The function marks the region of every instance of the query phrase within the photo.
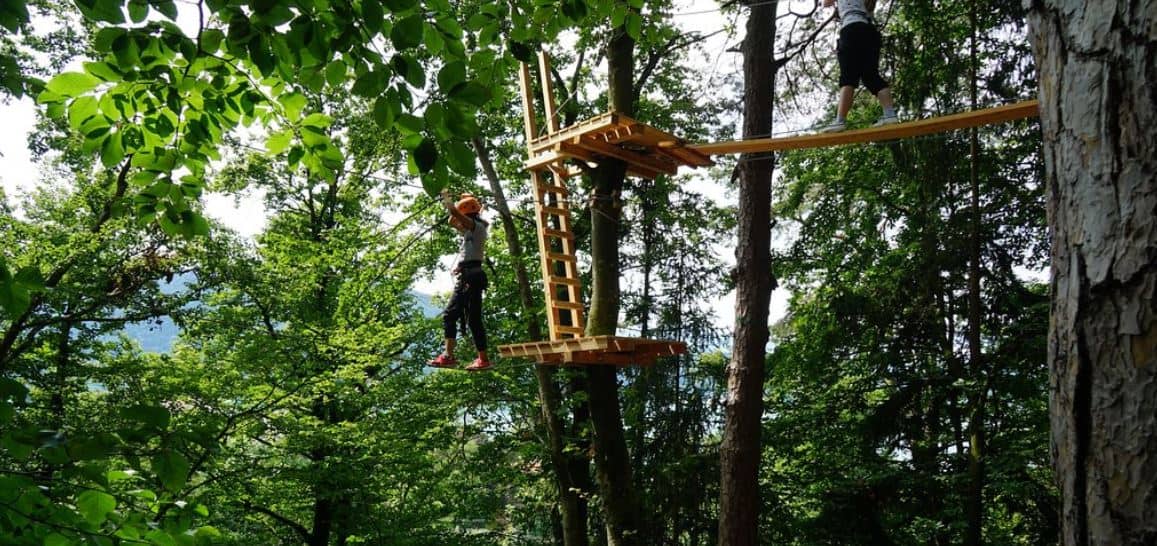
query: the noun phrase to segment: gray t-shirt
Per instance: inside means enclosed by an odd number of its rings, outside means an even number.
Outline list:
[[[473,218],[474,229],[465,230],[462,234],[461,250],[459,256],[460,261],[479,261],[483,260],[485,244],[488,236],[488,224],[479,218]]]
[[[841,28],[857,22],[871,23],[871,15],[866,9],[864,0],[837,0],[837,9],[841,22]]]

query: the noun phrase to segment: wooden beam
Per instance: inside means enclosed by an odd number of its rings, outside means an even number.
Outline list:
[[[553,81],[550,66],[550,61],[548,56],[545,51],[538,51],[538,58],[544,103],[545,113],[547,124],[547,133],[552,134],[559,131],[559,121],[553,89]]]
[[[533,98],[533,93],[530,73],[528,65],[523,61],[520,65],[519,83],[524,110],[524,121],[525,133],[529,151],[531,142],[537,138],[537,131]]]
[[[667,163],[657,158],[648,156],[622,148],[618,146],[583,137],[575,137],[571,142],[571,146],[576,146],[606,157],[622,160],[631,167],[642,167],[643,170],[661,172],[674,175],[677,171],[677,165]],[[563,150],[572,151],[564,146]]]
[[[688,148],[707,155],[767,152],[786,150],[835,146],[856,143],[900,139],[1033,117],[1039,115],[1039,102],[1034,99],[1013,104],[879,127],[833,133],[816,134],[788,137],[753,139],[692,145]]]

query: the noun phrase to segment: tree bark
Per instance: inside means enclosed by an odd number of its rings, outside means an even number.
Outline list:
[[[1050,368],[1052,455],[1062,496],[1061,545],[1110,545],[1139,546],[1157,543],[1157,178],[1157,92],[1157,1],[1086,2],[1079,0],[1031,0],[1029,26],[1039,73],[1041,109],[1051,242],[1052,299],[1048,357]]]
[[[587,515],[587,503],[580,493],[577,481],[571,477],[572,471],[590,472],[586,457],[576,457],[581,461],[571,461],[565,452],[565,425],[561,417],[562,399],[553,367],[539,364],[534,366],[543,424],[547,434],[548,447],[559,497],[559,513],[564,546],[586,546],[588,542],[586,525]],[[537,317],[536,306],[526,267],[523,261],[523,250],[514,218],[509,207],[497,173],[490,158],[489,150],[482,138],[475,135],[473,139],[474,149],[494,195],[495,208],[498,212],[515,269],[515,274],[524,315],[527,319],[527,332],[530,340],[538,341],[543,339],[540,323]]]
[[[623,428],[616,368],[610,366],[595,365],[588,367],[588,395],[591,423],[594,430],[593,448],[597,482],[601,495],[608,541],[611,546],[638,544],[641,527],[639,502],[633,485],[632,468]],[[619,269],[619,224],[621,208],[619,203],[626,174],[626,165],[620,161],[602,161],[593,174],[594,191],[591,213],[592,297],[586,332],[588,336],[616,334],[620,302]],[[634,41],[622,26],[614,29],[607,50],[610,108],[629,116],[633,114]]]
[[[969,188],[970,192],[969,214],[968,317],[967,335],[969,350],[969,367],[974,381],[978,384],[987,385],[982,349],[981,323],[983,316],[981,290],[981,223],[979,165],[980,150],[977,129],[972,127],[970,134]],[[965,510],[966,522],[964,546],[983,546],[984,494],[986,441],[986,387],[975,393],[969,423],[970,434],[968,457],[968,471],[969,479]],[[969,89],[971,109],[975,110],[978,106],[977,69],[977,3],[971,3],[969,15],[970,24]]]
[[[770,154],[744,154],[739,161],[739,194],[734,349],[728,368],[726,419],[721,447],[721,482],[719,528],[719,545],[724,546],[758,545],[760,495],[758,482],[761,442],[762,400],[766,346],[768,339],[768,318],[772,278],[770,270],[770,201],[774,156]],[[742,46],[744,75],[744,138],[770,134],[772,127],[772,106],[775,69],[773,65],[776,2],[756,2],[750,4],[745,38]]]

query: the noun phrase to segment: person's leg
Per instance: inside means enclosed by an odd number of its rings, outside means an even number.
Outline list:
[[[456,347],[457,323],[462,315],[465,302],[465,294],[459,284],[455,289],[442,315],[445,350],[442,354],[429,362],[432,367],[453,367],[456,363],[454,357],[454,351]]]
[[[851,108],[854,96],[855,87],[851,85],[846,85],[841,87],[837,111],[837,120],[842,122],[846,120],[846,117]]]
[[[878,126],[896,122],[897,118],[888,82],[881,77],[879,70],[880,52],[882,44],[882,37],[876,27],[869,27],[869,33],[865,38],[865,71],[863,75],[864,85],[879,99],[883,112],[882,118],[874,125]]]
[[[468,323],[478,355],[477,359],[466,370],[479,370],[490,366],[487,352],[487,339],[484,322],[482,316],[482,307],[483,293],[487,283],[484,274],[479,274],[476,278],[472,278],[470,287],[468,291],[467,312]]]
[[[837,49],[837,57],[839,68],[839,82],[840,88],[835,121],[823,129],[823,132],[839,132],[845,128],[846,118],[852,104],[855,89],[859,84],[860,80],[859,67],[857,61],[857,38],[853,24],[841,29]]]

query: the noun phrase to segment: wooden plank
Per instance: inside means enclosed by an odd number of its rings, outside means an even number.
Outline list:
[[[559,195],[564,198],[570,195],[569,189],[564,186],[543,185],[536,188],[540,195],[548,193],[554,193]]]
[[[581,279],[565,277],[555,276],[549,276],[549,283],[552,285],[579,286],[581,286]]]
[[[835,146],[849,144],[906,138],[1039,116],[1039,102],[1034,99],[1013,104],[879,127],[845,131],[837,133],[813,134],[789,137],[753,139],[692,145],[690,148],[706,155],[736,154]]]
[[[572,310],[583,310],[584,306],[581,302],[571,301],[567,301],[555,300],[552,305],[554,307],[559,309]]]
[[[687,147],[685,143],[681,141],[663,141],[658,144],[657,149],[661,152],[670,154],[675,156],[683,163],[694,167],[709,166],[715,165],[715,162],[708,156],[694,149]]]
[[[559,131],[559,121],[553,89],[553,80],[550,68],[550,61],[546,51],[538,51],[538,59],[547,127],[548,134],[552,134]]]
[[[604,156],[621,160],[633,166],[640,166],[644,169],[672,174],[677,173],[677,166],[659,160],[642,154],[624,149],[618,146],[583,137],[575,137],[570,143]]]
[[[574,137],[590,133],[597,133],[617,126],[618,114],[612,112],[608,112],[562,129],[555,133],[543,135],[531,142],[530,148],[535,151],[542,151],[551,149],[557,143],[570,140]]]
[[[541,363],[562,365],[601,364],[624,365],[644,365],[653,364],[658,357],[682,354],[686,352],[686,345],[681,342],[611,336],[593,336],[499,346],[499,351],[502,356],[531,358]],[[574,328],[566,327],[569,332]]]
[[[531,142],[537,138],[537,132],[532,87],[529,68],[525,62],[521,62],[520,69],[519,80],[524,112],[524,127],[529,151]]]
[[[569,214],[569,209],[557,207],[546,206],[542,206],[540,211],[544,214],[549,215],[561,216]]]
[[[571,255],[552,253],[548,252],[546,255],[548,260],[563,262],[577,263],[577,259],[575,256]]]
[[[572,240],[576,237],[572,232],[559,230],[547,229],[544,233],[547,237],[551,237],[561,239]]]

